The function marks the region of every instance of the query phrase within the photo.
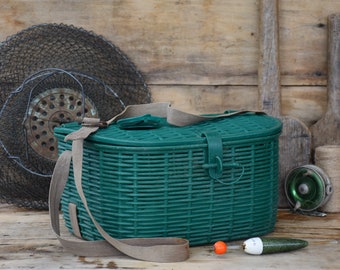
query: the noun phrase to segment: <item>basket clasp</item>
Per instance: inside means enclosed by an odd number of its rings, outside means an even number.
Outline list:
[[[207,139],[208,148],[207,163],[203,165],[203,168],[208,169],[209,176],[214,179],[217,179],[221,177],[223,172],[223,148],[222,139],[220,134],[216,132],[205,132],[201,135]]]

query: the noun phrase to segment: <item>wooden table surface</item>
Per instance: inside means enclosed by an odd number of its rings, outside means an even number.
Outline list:
[[[47,211],[35,211],[22,209],[7,205],[0,205],[0,269],[124,269],[160,269],[169,270],[174,269],[178,270],[221,269],[329,269],[340,269],[340,214],[329,214],[325,217],[316,217],[294,214],[287,210],[279,210],[278,219],[275,230],[270,236],[281,237],[292,237],[304,239],[310,243],[308,247],[292,252],[257,256],[245,254],[239,247],[243,241],[228,242],[229,250],[225,255],[215,255],[211,246],[191,247],[189,260],[179,263],[161,263],[145,262],[123,257],[79,257],[65,252],[52,232]]]

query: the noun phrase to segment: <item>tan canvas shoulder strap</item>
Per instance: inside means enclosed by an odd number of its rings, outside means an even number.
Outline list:
[[[49,207],[50,205],[50,215],[52,227],[59,241],[66,250],[74,254],[81,256],[111,256],[124,254],[137,259],[158,262],[176,262],[186,260],[189,256],[189,243],[186,239],[176,238],[135,238],[119,240],[109,236],[95,220],[88,207],[87,202],[82,189],[81,176],[81,170],[78,169],[82,162],[82,140],[77,140],[73,142],[74,145],[72,151],[66,151],[62,153],[57,162],[53,175],[50,188]],[[73,158],[74,170],[78,172],[74,174],[77,190],[88,213],[96,227],[105,240],[101,241],[87,241],[79,239],[70,239],[61,236],[60,231],[59,209],[60,199],[68,177],[69,169],[72,157]]]
[[[65,249],[74,254],[84,256],[110,256],[120,254],[124,254],[137,259],[158,262],[176,262],[186,260],[189,256],[189,243],[186,239],[178,238],[135,238],[118,240],[107,234],[93,216],[88,206],[87,201],[82,188],[83,141],[92,133],[96,132],[100,127],[109,125],[121,119],[139,116],[145,114],[149,114],[165,118],[171,125],[182,126],[193,124],[215,118],[227,117],[238,114],[249,112],[250,111],[241,111],[224,114],[205,116],[186,113],[171,107],[169,103],[152,103],[150,104],[134,105],[128,106],[125,110],[108,121],[102,122],[98,119],[93,119],[85,118],[83,125],[78,131],[72,133],[65,137],[65,140],[72,140],[72,151],[64,151],[60,156],[56,164],[52,177],[49,198],[49,203],[50,215],[52,227],[57,237]],[[59,208],[62,194],[68,178],[71,161],[73,161],[74,178],[77,190],[82,202],[94,225],[105,240],[99,241],[86,241],[79,239],[67,239],[61,236],[60,231]]]

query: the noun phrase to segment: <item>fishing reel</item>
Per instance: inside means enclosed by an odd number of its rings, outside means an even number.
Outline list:
[[[320,168],[314,165],[306,165],[295,168],[289,172],[285,180],[285,192],[288,200],[294,211],[309,215],[324,216],[327,214],[319,212],[317,210],[327,203],[333,192],[333,188],[331,182],[325,172]]]

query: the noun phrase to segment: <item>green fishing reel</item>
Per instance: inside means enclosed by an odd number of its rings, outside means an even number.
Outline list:
[[[304,165],[296,168],[289,172],[286,178],[285,183],[285,192],[289,202],[295,211],[310,212],[316,211],[319,208],[326,204],[330,197],[333,191],[332,185],[328,177],[324,171],[320,168],[314,165]]]

